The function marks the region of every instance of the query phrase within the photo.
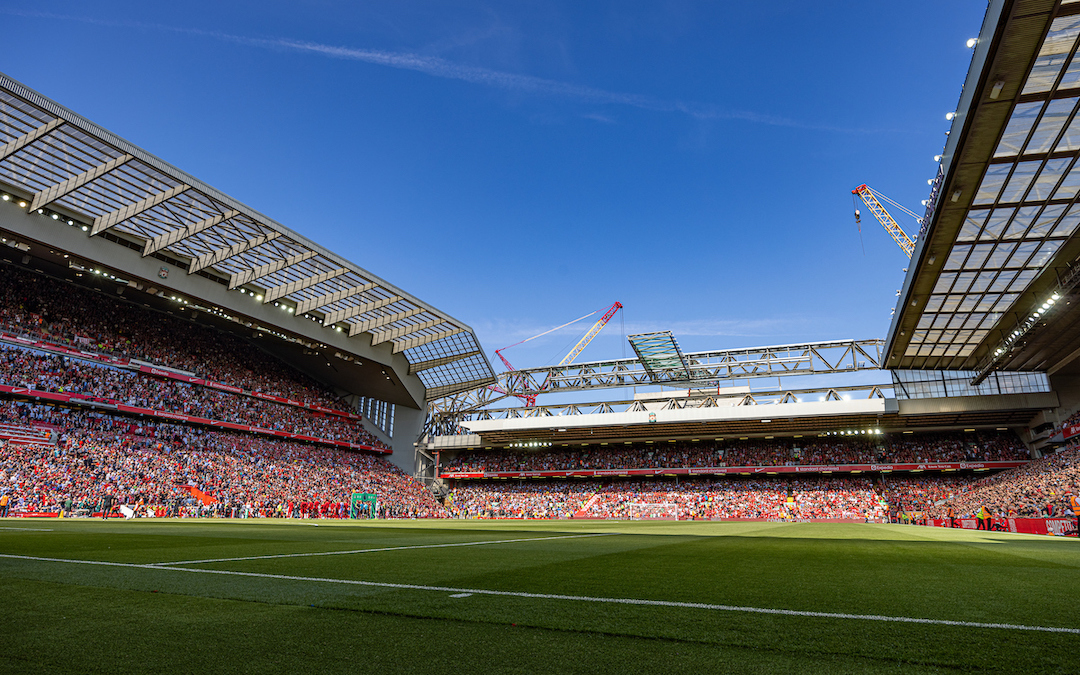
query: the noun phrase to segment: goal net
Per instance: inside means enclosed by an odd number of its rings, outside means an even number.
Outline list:
[[[679,515],[678,504],[670,502],[664,502],[662,503],[633,503],[629,504],[629,516],[631,520],[678,520]]]

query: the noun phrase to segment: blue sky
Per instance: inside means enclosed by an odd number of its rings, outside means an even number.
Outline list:
[[[228,2],[224,3],[0,2],[0,70],[473,326],[488,352],[620,301],[626,308],[578,360],[628,356],[622,333],[672,329],[685,351],[885,336],[907,259],[882,228],[864,218],[861,238],[852,216],[851,188],[864,182],[919,212],[963,82],[986,4],[975,0],[850,3],[634,2]],[[506,352],[519,368],[558,362],[589,325],[587,321]]]

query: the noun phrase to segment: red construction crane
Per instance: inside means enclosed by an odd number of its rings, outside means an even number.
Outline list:
[[[558,365],[563,367],[573,362],[576,358],[623,306],[620,302],[615,302],[581,339]],[[535,405],[536,395],[547,387],[548,380],[538,386],[529,377],[523,377],[517,383],[520,387],[520,391],[507,391],[496,385],[492,385],[488,388],[507,396],[513,395],[525,402],[525,407],[531,407]],[[502,361],[508,372],[517,372],[515,368],[502,353],[505,350],[554,332],[596,314],[602,310],[597,310],[544,332],[495,351],[495,355]],[[519,387],[510,387],[516,389]]]

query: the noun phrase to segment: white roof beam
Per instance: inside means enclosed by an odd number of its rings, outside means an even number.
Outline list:
[[[387,315],[359,323],[354,323],[350,325],[350,337],[359,333],[371,331],[376,328],[423,313],[425,310],[421,308],[417,308],[395,314]]]
[[[125,164],[134,158],[129,154],[125,154],[106,163],[90,169],[76,176],[70,178],[58,184],[53,185],[35,194],[31,202],[30,211],[35,210],[58,200],[100,177]]]
[[[356,286],[343,290],[309,299],[299,301],[295,310],[297,314],[303,314],[311,310],[319,308],[341,300],[346,299],[373,289],[377,287],[377,284],[369,283],[360,286]]]
[[[95,219],[90,235],[93,236],[113,227],[122,222],[138,215],[170,199],[187,191],[191,187],[185,184],[181,184],[169,190],[149,197],[132,204],[130,204],[110,213],[101,216]]]
[[[341,310],[337,310],[327,313],[323,320],[331,324],[381,308],[399,301],[404,297],[395,295],[388,298],[369,303],[359,305]]]
[[[387,331],[376,333],[372,333],[372,346],[401,337],[405,336],[423,329],[430,328],[445,323],[444,319],[438,319],[398,328]]]
[[[264,295],[264,304],[275,300],[291,293],[302,290],[346,274],[349,270],[345,268],[339,268],[333,270],[268,289]]]
[[[460,354],[423,361],[410,364],[408,371],[410,375],[423,371],[475,356],[482,354],[478,349]]]
[[[57,118],[41,126],[32,130],[0,147],[0,161],[3,161],[26,146],[40,138],[48,134],[60,126],[64,124],[64,120]]]
[[[238,210],[230,210],[224,213],[216,215],[196,223],[189,224],[183,227],[165,233],[146,241],[142,255],[145,257],[177,242],[220,224],[240,214]],[[205,264],[198,268],[189,270],[189,274],[206,266]],[[211,254],[197,257],[197,260],[201,260]]]
[[[316,256],[318,252],[312,251],[307,252],[283,258],[262,266],[232,274],[230,280],[228,287],[230,290],[259,278],[263,277],[278,271],[286,267],[294,265]]]
[[[464,329],[458,328],[412,339],[394,343],[392,353],[396,354],[406,350],[439,340],[464,332]]]
[[[267,243],[276,239],[281,235],[277,232],[273,231],[268,233],[254,237],[248,240],[204,254],[191,261],[189,268],[189,274],[194,273],[203,269],[217,264],[225,260]]]

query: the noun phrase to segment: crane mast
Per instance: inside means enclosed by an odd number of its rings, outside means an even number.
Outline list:
[[[577,344],[558,365],[563,366],[570,364],[603,328],[610,320],[623,306],[620,302],[615,302],[607,311],[582,338]]]
[[[912,240],[889,213],[879,199],[885,200],[919,220],[914,213],[874,190],[863,184],[852,190],[852,194],[859,197],[878,221],[882,224],[909,259],[912,257],[915,244]],[[857,207],[855,211],[856,222],[860,222],[860,214]]]

